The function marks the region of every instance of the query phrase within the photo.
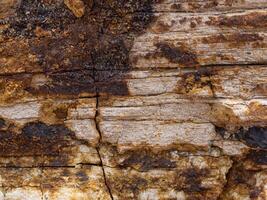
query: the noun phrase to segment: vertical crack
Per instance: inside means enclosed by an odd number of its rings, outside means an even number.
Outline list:
[[[111,199],[112,200],[114,199],[112,194],[111,189],[108,184],[107,181],[106,175],[102,159],[100,152],[100,145],[102,140],[102,136],[97,119],[99,115],[99,93],[96,88],[96,111],[94,119],[96,128],[97,132],[98,130],[99,135],[99,139],[98,146],[96,148],[100,161],[100,165],[102,169],[104,181],[105,184]]]
[[[223,196],[225,193],[229,185],[229,180],[231,176],[232,173],[231,173],[234,168],[235,164],[236,166],[236,161],[231,160],[233,161],[231,162],[233,162],[231,166],[225,175],[226,179],[226,181],[223,187],[221,192],[217,198],[217,200],[223,200]]]
[[[100,159],[100,164],[103,172],[104,182],[105,184],[111,199],[112,200],[114,200],[111,189],[108,184],[107,181],[106,175],[102,160],[99,150],[99,147],[97,147],[97,152]]]

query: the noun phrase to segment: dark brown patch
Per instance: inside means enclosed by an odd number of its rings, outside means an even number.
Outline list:
[[[250,195],[249,195],[251,199],[256,199],[258,196],[259,198],[259,196],[262,191],[261,189],[256,187],[255,189],[254,187],[254,189],[250,191]]]
[[[236,0],[225,0],[225,4],[226,6],[230,6],[231,7],[234,3]]]
[[[96,89],[94,82],[93,74],[91,70],[81,70],[83,71],[67,72],[60,72],[51,74],[47,76],[51,81],[37,87],[30,87],[26,88],[27,91],[33,94],[38,95],[46,94],[47,95],[55,95],[59,94],[70,95],[78,95],[83,92],[86,93],[93,93],[97,90]]]
[[[84,182],[88,181],[89,179],[89,178],[85,172],[81,171],[80,171],[76,173],[77,178],[78,176],[79,181]]]
[[[182,6],[182,5],[177,3],[173,3],[171,6],[171,9],[178,11],[181,10]]]
[[[267,151],[261,150],[251,150],[247,156],[248,159],[253,161],[255,163],[261,165],[267,165]]]
[[[29,156],[52,155],[59,155],[62,150],[67,147],[71,146],[70,140],[74,137],[74,133],[68,129],[63,125],[47,125],[41,122],[29,122],[22,128],[20,132],[15,132],[11,130],[0,131],[0,156]]]
[[[217,18],[213,17],[211,17],[209,21],[206,22],[207,25],[219,26],[234,27],[245,28],[243,27],[258,28],[265,28],[267,24],[267,15],[266,13],[258,12],[254,12],[244,15],[225,16],[221,16]]]
[[[209,36],[202,39],[203,43],[211,44],[216,43],[227,43],[225,42],[231,43],[235,43],[237,44],[249,42],[261,41],[264,39],[259,34],[243,33],[233,33],[235,34],[227,35],[221,34],[217,35]]]
[[[136,167],[141,171],[148,171],[152,169],[169,169],[174,168],[176,167],[176,163],[172,161],[171,161],[165,157],[158,155],[151,155],[144,152],[139,152],[141,153],[133,153],[126,159],[120,164],[120,167]]]
[[[225,138],[226,129],[222,127],[216,126],[215,125],[215,130],[217,134],[218,134],[223,138]]]
[[[266,95],[267,95],[267,84],[263,83],[261,84],[257,84],[255,88],[254,87],[255,94]]]
[[[249,171],[244,169],[240,167],[241,168],[239,168],[235,170],[234,169],[235,174],[233,173],[231,178],[234,184],[249,184],[248,181],[250,178],[251,177],[255,174],[254,173],[253,171]]]
[[[170,62],[179,64],[183,66],[197,66],[198,64],[197,57],[195,54],[183,47],[175,47],[167,43],[163,42],[159,43],[158,42],[155,46],[158,48],[158,52],[157,52],[151,57],[163,57],[167,58]],[[149,58],[151,55],[148,55]]]
[[[185,18],[184,16],[183,18],[179,20],[180,24],[184,24],[187,20],[186,16]]]
[[[27,38],[31,46],[30,48],[33,54],[37,56],[38,60],[38,64],[44,72],[48,73],[51,80],[51,84],[38,88],[28,88],[28,90],[34,94],[75,94],[87,92],[88,93],[101,93],[117,95],[128,95],[127,85],[124,81],[125,75],[131,68],[131,64],[129,60],[129,52],[133,44],[134,38],[143,32],[153,20],[153,15],[152,4],[158,0],[141,0],[135,1],[113,0],[115,1],[102,0],[94,1],[93,7],[89,2],[85,1],[85,12],[84,16],[80,18],[76,18],[60,0],[45,1],[23,0],[20,7],[17,11],[17,16],[9,19],[10,26],[4,33],[5,36],[10,38],[19,37]],[[69,70],[61,75],[51,73]]]
[[[265,127],[251,127],[247,129],[241,128],[240,130],[236,135],[237,139],[244,141],[248,146],[255,148],[267,149],[267,128]]]
[[[189,9],[194,11],[197,10],[205,10],[211,8],[217,7],[219,3],[218,4],[218,0],[208,0],[206,1],[201,2],[195,1],[195,2],[193,1],[188,3]]]
[[[3,0],[5,1],[0,1],[0,20],[14,15],[16,10],[17,6],[19,6],[20,2],[20,0]]]
[[[157,21],[155,25],[153,26],[152,30],[157,33],[162,33],[170,31],[170,29],[173,25],[175,22],[176,21],[171,21],[171,24],[168,24],[163,21]]]
[[[126,190],[128,194],[128,192],[132,192],[136,199],[140,191],[147,187],[148,183],[149,182],[145,179],[135,175],[131,175],[130,177],[120,176],[121,177],[110,178],[112,179],[107,182],[112,182],[112,189],[113,189],[118,192],[117,193],[119,196],[120,194],[122,198],[125,198],[125,195],[124,197]]]
[[[190,93],[190,91],[194,91],[196,89],[203,89],[204,87],[208,87],[210,90],[211,92],[213,89],[213,85],[210,77],[215,74],[215,71],[212,69],[206,69],[202,68],[204,69],[200,69],[195,72],[191,72],[183,74],[182,79],[183,77],[183,82],[182,80],[183,85],[181,93]]]
[[[191,22],[190,25],[191,28],[195,28],[196,27],[196,23],[195,22]]]
[[[68,109],[66,108],[57,108],[57,109],[53,111],[58,119],[66,119],[68,113]]]
[[[66,177],[70,176],[71,173],[69,169],[63,169],[63,172],[62,170],[61,176],[65,176]]]
[[[256,199],[262,192],[262,186],[264,185],[256,186],[256,181],[257,181],[255,176],[259,171],[248,168],[246,161],[247,158],[243,158],[245,159],[237,160],[235,161],[231,169],[228,173],[227,178],[227,184],[225,185],[223,194],[220,199],[229,199],[226,197],[230,197],[228,195],[237,190],[238,191],[242,191],[242,193],[245,193],[249,195],[251,199]]]
[[[61,1],[57,0],[47,1],[43,0],[39,1],[31,0],[21,0],[20,6],[17,10],[16,15],[18,16],[9,18],[10,28],[4,31],[5,36],[17,37],[21,36],[26,37],[34,37],[35,35],[34,30],[39,27],[45,30],[50,30],[59,28],[63,29],[66,25],[74,22],[75,18],[70,11],[63,6]]]
[[[200,10],[201,9],[203,4],[198,2],[189,2],[188,5],[191,11],[192,10]]]
[[[43,161],[42,165],[45,166],[47,165],[50,166],[58,167],[67,166],[71,159],[71,156],[67,153],[68,154],[64,154],[64,153],[59,151],[58,154],[56,154],[52,155],[52,158],[51,155],[43,156],[44,157],[42,157],[44,161]],[[63,148],[62,149],[63,151]]]
[[[210,172],[209,171],[208,169],[201,169],[191,168],[189,169],[188,169],[181,174],[185,179],[185,182],[179,186],[177,187],[187,192],[203,192],[207,190],[205,187],[201,186],[201,181],[204,177],[208,176]]]
[[[4,128],[6,125],[6,123],[4,119],[0,118],[0,129]]]
[[[219,5],[218,0],[213,0],[209,2],[207,2],[204,6],[204,8],[207,8],[205,9],[209,8],[213,8],[218,6]]]

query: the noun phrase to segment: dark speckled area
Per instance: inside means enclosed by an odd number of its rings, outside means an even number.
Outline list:
[[[128,1],[118,0],[114,1],[102,0],[91,2],[84,1],[85,7],[85,13],[83,17],[77,19],[74,15],[61,0],[42,1],[30,0],[22,0],[15,17],[13,16],[6,20],[10,24],[9,28],[4,31],[3,35],[7,38],[24,38],[30,43],[30,50],[37,58],[37,63],[48,76],[51,80],[49,84],[39,88],[27,88],[27,90],[36,95],[45,94],[61,94],[74,95],[85,92],[90,93],[100,93],[116,95],[128,95],[127,86],[124,79],[132,67],[129,58],[129,52],[132,46],[134,38],[143,33],[143,32],[154,19],[152,6],[157,0],[146,0]],[[65,72],[61,74],[53,74],[58,72]]]

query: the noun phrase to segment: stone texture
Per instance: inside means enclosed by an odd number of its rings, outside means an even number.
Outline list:
[[[267,64],[266,49],[267,33],[266,28],[267,4],[265,0],[140,0],[133,1],[111,0],[0,0],[0,188],[0,200],[52,200],[109,199],[123,200],[127,199],[150,200],[267,200]]]

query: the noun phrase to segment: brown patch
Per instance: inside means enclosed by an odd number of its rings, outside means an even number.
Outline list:
[[[117,176],[108,178],[108,182],[106,183],[110,184],[110,187],[112,187],[112,191],[116,191],[116,194],[123,199],[124,197],[125,199],[125,192],[127,192],[127,194],[132,193],[134,193],[133,194],[135,198],[131,198],[129,199],[133,199],[137,198],[139,193],[147,187],[148,183],[148,182],[146,179],[136,175],[132,175],[130,176]]]
[[[94,83],[94,80],[92,76],[93,75],[92,71],[88,70],[82,70],[84,71],[67,72],[57,73],[51,74],[47,76],[51,81],[42,85],[40,85],[37,87],[31,87],[26,88],[26,91],[32,94],[37,95],[61,95],[59,94],[66,95],[78,95],[82,93],[93,93],[96,91],[96,87]]]
[[[22,127],[19,132],[15,132],[10,129],[5,131],[1,131],[0,138],[0,156],[29,156],[52,155],[59,155],[62,150],[67,147],[72,145],[71,144],[70,140],[74,139],[75,135],[73,132],[68,129],[63,125],[47,125],[41,122],[29,122]]]
[[[178,190],[183,190],[186,192],[192,193],[197,192],[203,192],[207,190],[205,187],[201,186],[201,182],[203,178],[209,175],[210,171],[207,169],[201,169],[193,168],[189,168],[181,174],[184,179],[185,179],[184,184],[178,185]]]
[[[207,91],[208,91],[208,95],[212,96],[213,94],[213,86],[210,77],[211,76],[215,73],[213,69],[200,69],[199,71],[193,72],[183,74],[182,78],[183,78],[181,91],[178,91],[187,94],[197,94],[204,90]]]
[[[17,17],[10,18],[8,22],[10,25],[8,29],[4,31],[4,36],[8,38],[20,37],[27,38],[31,44],[30,49],[37,59],[37,63],[43,71],[49,74],[50,84],[37,88],[28,88],[28,91],[35,95],[48,94],[61,94],[74,95],[82,93],[100,93],[116,95],[128,95],[128,90],[124,78],[131,68],[129,57],[129,52],[133,44],[134,38],[143,32],[153,20],[153,14],[152,5],[158,0],[132,1],[107,1],[105,0],[95,1],[92,7],[92,1],[84,1],[84,5],[85,9],[84,13],[79,11],[78,15],[83,17],[76,18],[70,10],[60,0],[44,1],[23,0],[17,12]],[[71,71],[60,74],[54,73],[60,71],[67,71]]]
[[[202,7],[202,3],[194,2],[189,2],[188,5],[191,11],[192,10],[200,10]]]
[[[66,176],[64,177],[70,176],[71,173],[69,169],[63,169],[62,174],[61,172],[61,176]]]
[[[253,116],[253,119],[256,121],[264,121],[264,116],[267,116],[267,106],[263,105],[256,101],[253,101],[255,102],[251,102],[248,106],[248,109],[246,113],[247,116]]]
[[[226,106],[226,105],[215,103],[216,104],[212,104],[212,108],[211,113],[213,124],[214,122],[217,126],[225,128],[227,130],[232,131],[236,131],[240,126],[241,121],[237,115],[235,114],[231,108]]]
[[[185,18],[184,16],[183,18],[179,20],[180,24],[184,24],[187,20],[186,16]]]
[[[225,5],[228,6],[232,6],[233,4],[236,0],[225,0]]]
[[[36,72],[41,70],[40,66],[36,63],[37,59],[37,57],[31,52],[30,47],[29,41],[25,39],[21,38],[16,38],[8,39],[3,37],[3,39],[0,38],[0,62],[1,70],[0,74],[4,74],[19,73],[27,71]]]
[[[262,12],[254,12],[247,14],[243,15],[225,16],[221,16],[217,18],[213,17],[210,17],[210,20],[206,22],[207,25],[218,26],[233,27],[246,28],[244,27],[257,28],[265,28],[267,24],[267,14]]]
[[[253,161],[255,163],[261,165],[267,165],[267,151],[263,150],[251,150],[247,156],[248,159]]]
[[[71,10],[76,17],[82,17],[84,15],[85,11],[85,6],[82,0],[64,0],[65,5]],[[90,2],[90,7],[92,6],[93,2],[92,0],[88,1]]]
[[[0,19],[2,19],[15,15],[16,8],[20,5],[21,0],[4,0],[0,1]]]
[[[254,189],[250,191],[250,195],[249,195],[251,199],[256,199],[258,196],[259,198],[259,196],[262,191],[262,189],[255,187]]]
[[[259,196],[263,191],[263,185],[257,186],[256,185],[256,180],[257,182],[255,175],[260,172],[256,170],[252,170],[247,168],[246,158],[243,159],[235,161],[227,177],[227,183],[224,188],[224,190],[222,194],[220,199],[231,199],[233,198],[232,194],[235,193],[239,194],[242,198],[243,195],[248,196],[252,199],[257,199]]]
[[[175,63],[179,64],[183,66],[198,66],[197,56],[186,48],[181,46],[179,47],[175,47],[167,43],[163,42],[155,44],[156,48],[157,46],[158,51],[152,55],[147,55],[147,57],[163,57],[168,59],[171,63]]]
[[[215,198],[219,194],[224,182],[224,172],[216,169],[220,169],[222,165],[217,162],[215,158],[207,158],[211,159],[208,165],[212,168],[203,168],[201,169],[197,167],[190,167],[190,162],[188,156],[174,156],[176,161],[177,165],[174,169],[166,170],[153,170],[146,172],[141,171],[137,170],[127,169],[120,169],[116,167],[108,170],[107,177],[107,181],[112,191],[118,198],[129,199],[138,199],[138,196],[145,191],[153,188],[157,189],[159,195],[159,199],[169,199],[169,197],[173,197],[173,195],[168,196],[170,191],[175,192],[179,192],[183,191],[188,199],[211,199]],[[215,184],[205,184],[208,182],[210,183],[210,181]],[[168,157],[165,153],[164,157]],[[159,153],[159,155],[163,155],[163,154]]]
[[[152,169],[169,169],[174,168],[176,167],[176,163],[170,160],[164,156],[158,155],[149,154],[145,152],[132,152],[129,157],[124,160],[120,165],[120,167],[131,167],[136,168],[141,171],[148,171]]]
[[[153,32],[157,33],[161,33],[168,32],[173,25],[174,25],[175,21],[171,21],[171,24],[167,24],[166,22],[162,21],[158,20],[160,21],[156,21],[156,24],[151,28]]]
[[[171,6],[171,9],[176,10],[181,10],[182,6],[182,5],[177,3],[173,3]]]
[[[193,11],[207,10],[208,9],[217,7],[219,5],[218,0],[209,0],[201,2],[197,1],[191,1],[187,3],[188,5],[186,11],[190,10]]]
[[[195,28],[196,27],[196,23],[195,22],[191,22],[190,25],[191,28]]]
[[[219,5],[218,0],[211,0],[211,1],[206,3],[204,6],[204,8],[207,8],[205,9],[209,8],[213,8],[218,6]]]
[[[257,84],[257,85],[254,90],[256,94],[265,95],[267,95],[267,84],[265,83],[261,84]]]
[[[0,101],[4,103],[9,103],[13,101],[19,100],[21,101],[27,94],[27,93],[24,89],[30,84],[31,76],[22,76],[16,75],[18,76],[7,77],[1,78],[0,81],[0,90],[1,94],[0,97]]]
[[[68,109],[72,108],[76,106],[76,103],[74,102],[56,102],[52,100],[50,101],[46,101],[42,103],[41,111],[40,111],[39,115],[41,120],[46,123],[52,124],[59,123],[63,123],[64,121],[67,117],[68,113]]]
[[[215,125],[215,130],[217,134],[219,134],[222,138],[226,139],[228,139],[224,137],[226,137],[226,129],[222,127],[216,126]]]
[[[249,179],[253,176],[255,172],[244,169],[242,165],[240,165],[236,167],[231,173],[232,175],[230,179],[234,184],[252,184],[255,182],[252,180],[254,182],[249,182]]]
[[[203,38],[202,41],[204,43],[210,44],[219,43],[233,43],[234,46],[237,46],[243,44],[243,45],[247,43],[248,42],[262,41],[264,39],[259,34],[251,33],[233,33],[235,34],[228,35],[222,34],[210,36]]]
[[[66,108],[56,108],[58,109],[54,110],[54,114],[55,113],[57,118],[62,119],[66,119],[68,113],[68,109]]]
[[[89,178],[85,172],[84,171],[80,171],[76,173],[77,178],[78,176],[79,181],[84,182],[88,181],[89,179]]]

